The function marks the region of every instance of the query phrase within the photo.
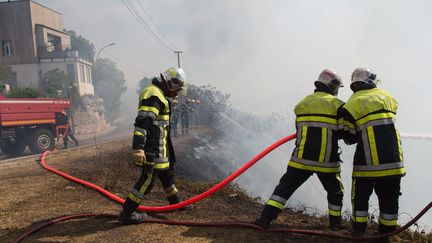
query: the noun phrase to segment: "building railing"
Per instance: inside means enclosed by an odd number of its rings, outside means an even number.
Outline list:
[[[45,58],[58,58],[73,57],[69,55],[73,52],[70,50],[70,46],[42,46],[38,47],[38,57],[42,59]],[[78,58],[78,54],[76,51],[75,56],[76,54]]]
[[[37,48],[38,54],[37,54],[39,59],[45,59],[66,58],[78,58],[89,62],[93,62],[93,58],[80,52],[76,50],[72,50],[70,46],[41,46]]]

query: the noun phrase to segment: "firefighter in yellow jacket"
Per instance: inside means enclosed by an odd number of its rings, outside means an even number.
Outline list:
[[[138,223],[142,222],[147,218],[147,214],[135,211],[143,199],[145,195],[149,193],[153,186],[155,177],[159,178],[165,192],[169,204],[176,204],[181,201],[174,180],[174,172],[175,156],[170,137],[170,125],[171,104],[167,97],[174,98],[184,88],[186,80],[184,71],[179,68],[173,67],[162,73],[159,78],[154,78],[151,83],[142,91],[139,97],[138,114],[135,120],[135,128],[133,138],[133,148],[132,159],[135,164],[142,167],[142,172],[141,176],[134,186],[132,191],[128,195],[123,206],[123,210],[119,216],[119,221],[125,224]]]
[[[379,221],[379,233],[386,233],[396,229],[398,214],[401,177],[405,175],[400,137],[395,125],[395,120],[398,103],[388,92],[377,88],[378,79],[376,74],[371,69],[365,68],[356,68],[352,74],[352,82],[350,86],[354,93],[341,110],[339,124],[346,131],[344,139],[347,144],[357,143],[356,151],[354,156],[352,178],[352,207],[353,235],[364,235],[368,218],[368,205],[370,196],[374,190],[378,197],[380,210]]]
[[[341,214],[343,194],[343,187],[340,176],[340,155],[338,151],[338,141],[339,137],[338,133],[337,114],[338,110],[344,103],[336,97],[338,93],[339,88],[343,87],[341,79],[337,73],[331,69],[325,69],[319,76],[318,80],[314,83],[316,88],[313,94],[309,95],[302,100],[295,106],[297,137],[294,150],[286,171],[264,208],[260,218],[255,221],[255,224],[265,228],[270,227],[271,221],[275,219],[284,207],[287,201],[296,190],[312,175],[316,173],[322,184],[327,192],[329,219],[330,228],[335,230],[341,227]]]

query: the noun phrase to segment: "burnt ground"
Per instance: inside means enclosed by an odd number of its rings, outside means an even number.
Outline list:
[[[118,214],[121,206],[93,190],[70,181],[43,169],[35,157],[31,157],[0,163],[0,242],[12,242],[26,232],[50,220],[64,215],[87,212],[106,214]],[[344,240],[338,240],[322,237],[283,233],[267,233],[250,229],[229,227],[221,228],[176,226],[160,224],[120,225],[114,218],[86,218],[66,221],[48,227],[26,238],[23,242],[312,242],[348,242]],[[129,162],[130,139],[122,139],[106,144],[56,151],[48,155],[47,160],[48,165],[77,177],[103,187],[124,199],[139,176],[139,170]],[[209,158],[193,155],[197,147],[206,148],[206,141],[218,142],[219,136],[217,131],[201,127],[194,127],[189,135],[173,139],[178,159],[177,170],[178,177],[176,185],[184,198],[190,198],[203,192],[225,176],[231,168],[227,168],[216,161],[208,161]],[[249,197],[234,185],[226,188],[197,203],[191,212],[179,212],[159,213],[154,217],[199,222],[220,222],[241,221],[250,222],[259,216],[262,206],[256,200]],[[286,209],[274,223],[284,226],[288,224],[292,227],[303,229],[316,229],[326,231],[327,219],[309,216]],[[155,188],[142,204],[153,206],[166,204],[160,184],[156,184]],[[431,239],[413,232],[407,232],[392,238],[396,242],[427,242]],[[343,230],[338,233],[350,234],[348,230]],[[224,146],[231,147],[226,143],[218,143]],[[220,156],[229,156],[228,152]],[[348,222],[344,222],[345,226],[349,227]]]

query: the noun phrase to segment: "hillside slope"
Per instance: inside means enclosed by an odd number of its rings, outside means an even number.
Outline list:
[[[2,197],[0,204],[0,242],[11,242],[22,234],[46,221],[63,215],[86,212],[118,214],[121,207],[95,191],[74,183],[43,169],[34,158],[28,158],[0,164],[0,190]],[[88,218],[90,219],[71,220],[51,226],[27,238],[24,242],[206,242],[348,242],[343,240],[284,233],[269,233],[248,229],[230,227],[222,228],[172,226],[160,224],[146,224],[122,226],[115,220],[108,218]],[[48,157],[47,162],[50,166],[103,187],[121,197],[125,197],[139,175],[139,170],[129,162],[130,140],[126,139],[100,145],[53,152]],[[188,136],[174,138],[178,160],[177,169],[178,179],[176,185],[184,198],[190,198],[203,192],[211,187],[213,183],[223,178],[234,169],[222,164],[233,155],[232,143],[221,141],[217,131],[201,127],[195,127]],[[198,222],[220,222],[239,221],[250,222],[259,216],[262,206],[255,200],[249,197],[235,186],[230,186],[195,204],[194,210],[187,212],[158,213],[153,217]],[[326,231],[327,222],[325,218],[316,218],[287,210],[283,212],[275,223],[303,229],[317,229]],[[166,205],[164,195],[158,182],[153,191],[144,201],[144,205]],[[422,241],[417,234],[405,233],[401,236],[394,237],[397,242]],[[339,233],[349,234],[347,230]],[[215,153],[209,156],[205,153]],[[220,156],[215,159],[214,154]]]

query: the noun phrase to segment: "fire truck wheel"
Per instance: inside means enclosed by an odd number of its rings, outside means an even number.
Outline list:
[[[26,147],[26,144],[23,142],[18,140],[14,142],[16,143],[12,143],[9,141],[5,141],[4,143],[0,143],[0,147],[3,152],[8,155],[13,156],[17,156],[21,155],[24,151]]]
[[[38,129],[34,131],[32,138],[29,144],[30,149],[33,153],[38,154],[50,149],[54,147],[55,143],[54,137],[52,132],[48,130],[44,129]]]

